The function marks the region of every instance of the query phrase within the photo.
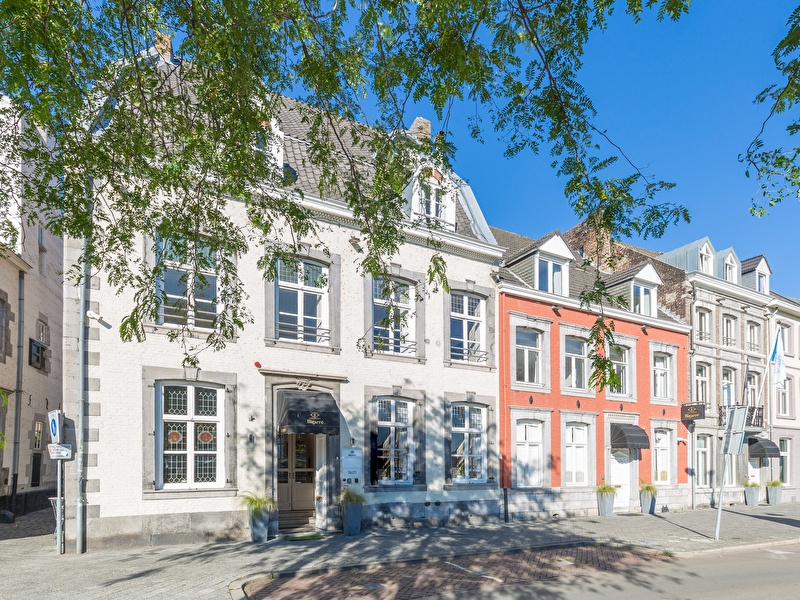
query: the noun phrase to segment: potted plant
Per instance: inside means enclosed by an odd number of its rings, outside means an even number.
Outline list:
[[[657,493],[657,488],[651,483],[640,482],[640,501],[642,513],[655,514],[656,499]]]
[[[613,508],[614,498],[616,494],[616,487],[610,484],[602,483],[596,487],[597,494],[598,512],[600,516],[611,516],[613,513]]]
[[[252,542],[259,543],[265,542],[269,539],[277,537],[278,531],[278,512],[273,498],[264,494],[257,494],[249,492],[244,492],[238,496],[239,504],[248,510],[249,522]]]
[[[365,500],[364,496],[350,489],[346,489],[341,492],[340,500],[342,513],[343,533],[349,536],[360,534],[361,527],[363,507]]]
[[[757,482],[751,481],[748,479],[744,479],[743,484],[745,497],[745,501],[746,505],[751,506],[757,506],[759,498],[759,486]]]
[[[781,480],[774,480],[766,482],[767,490],[767,500],[768,504],[773,505],[779,504],[781,500],[782,487],[783,483]]]

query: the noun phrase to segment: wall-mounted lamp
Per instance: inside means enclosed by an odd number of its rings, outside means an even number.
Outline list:
[[[183,367],[184,375],[184,379],[191,381],[197,381],[198,379],[200,369],[199,367],[185,366]]]
[[[111,329],[112,325],[104,320],[100,315],[91,310],[87,310],[85,314],[87,318],[94,320],[103,327],[107,329]]]
[[[552,305],[551,308],[555,313],[558,313],[562,308],[561,306],[557,305]]]
[[[648,325],[643,325],[642,324],[641,329],[644,334],[647,334],[647,331],[649,327]]]
[[[363,253],[363,249],[361,245],[361,241],[358,237],[352,236],[349,238],[349,242],[354,249],[359,253]]]

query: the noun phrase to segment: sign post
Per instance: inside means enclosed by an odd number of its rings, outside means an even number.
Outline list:
[[[51,459],[57,460],[57,485],[56,508],[56,544],[59,550],[59,554],[64,554],[63,507],[62,492],[63,494],[62,486],[63,460],[71,458],[71,445],[61,445],[62,416],[60,410],[48,411],[48,425],[52,444],[48,444],[48,450]]]
[[[719,540],[719,535],[722,507],[722,495],[724,488],[724,483],[725,475],[731,455],[741,455],[744,441],[744,430],[747,412],[747,406],[729,406],[727,409],[727,418],[726,429],[723,438],[723,445],[724,463],[718,496],[718,511],[716,523],[715,540]]]

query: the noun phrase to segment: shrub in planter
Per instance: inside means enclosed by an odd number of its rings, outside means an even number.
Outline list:
[[[642,513],[655,514],[657,492],[657,488],[653,484],[645,483],[640,483],[640,501]]]
[[[743,485],[745,497],[745,501],[746,505],[751,506],[757,506],[759,497],[759,487],[758,483],[749,481],[751,480],[743,480]]]
[[[613,504],[616,493],[616,488],[610,484],[602,484],[597,486],[596,491],[597,491],[598,513],[601,516],[611,516],[613,513]]]
[[[273,498],[264,494],[257,494],[249,492],[244,492],[238,496],[238,500],[241,506],[248,510],[251,541],[256,543],[260,543],[277,536],[278,530],[278,512]]]
[[[768,504],[773,505],[779,504],[781,500],[783,482],[779,480],[768,481],[766,485],[767,487],[767,500]]]
[[[342,491],[340,499],[342,512],[343,534],[350,536],[359,534],[361,530],[363,507],[365,500],[364,496],[351,490],[347,489]]]

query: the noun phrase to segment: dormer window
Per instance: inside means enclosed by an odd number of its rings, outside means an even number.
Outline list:
[[[737,283],[736,268],[736,260],[730,255],[726,258],[724,267],[725,271],[725,280],[732,283]]]
[[[561,262],[545,257],[539,256],[537,260],[538,265],[537,272],[537,289],[546,292],[562,296],[565,295],[563,272],[564,266]]]
[[[757,273],[757,291],[763,294],[769,293],[768,279],[766,274],[762,273]]]
[[[633,300],[632,305],[633,312],[647,316],[655,316],[656,312],[656,288],[634,283],[632,296]]]
[[[455,231],[455,208],[454,193],[443,174],[438,169],[423,168],[418,175],[414,188],[414,218],[419,219],[425,224],[432,227]]]
[[[699,263],[700,271],[706,274],[712,275],[712,256],[710,248],[708,244],[705,244],[700,250]]]

